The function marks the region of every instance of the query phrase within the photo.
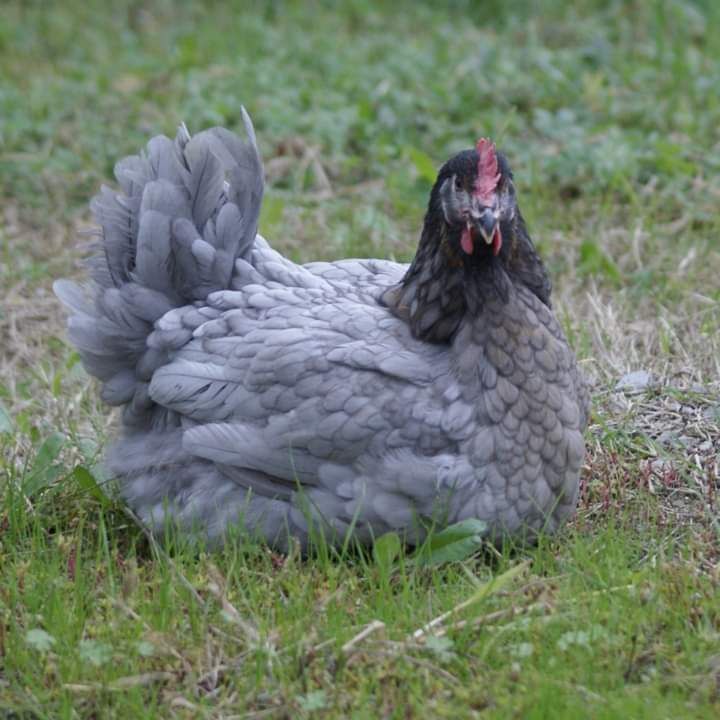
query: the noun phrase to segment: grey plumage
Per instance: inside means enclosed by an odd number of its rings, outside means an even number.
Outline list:
[[[120,161],[114,170],[122,193],[103,188],[91,205],[102,232],[98,255],[90,261],[92,285],[85,290],[63,279],[55,284],[56,294],[70,310],[69,334],[89,372],[101,380],[104,401],[123,407],[123,433],[108,452],[107,465],[126,501],[152,529],[170,521],[217,544],[232,525],[285,549],[290,534],[306,544],[313,525],[338,542],[351,530],[361,542],[394,529],[417,541],[431,522],[447,523],[473,517],[487,521],[490,538],[555,529],[575,508],[588,397],[571,352],[550,308],[550,283],[518,216],[510,216],[503,230],[514,246],[486,262],[457,255],[451,228],[439,222],[432,194],[418,255],[410,267],[383,260],[347,260],[298,266],[277,253],[256,233],[263,192],[262,167],[251,122],[243,110],[247,141],[219,127],[190,137],[183,125],[174,142],[161,136],[150,141],[145,154]]]

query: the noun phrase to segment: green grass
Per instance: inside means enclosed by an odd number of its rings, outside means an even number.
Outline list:
[[[418,641],[411,636],[432,618],[473,594],[476,585],[520,562],[516,554],[432,571],[402,566],[390,572],[360,556],[302,561],[294,555],[283,561],[266,550],[233,545],[220,555],[173,553],[172,561],[151,556],[138,532],[86,502],[68,526],[48,536],[47,511],[33,518],[18,505],[6,538],[12,550],[2,599],[7,608],[4,643],[7,705],[54,717],[103,713],[111,706],[121,716],[140,716],[150,707],[190,708],[188,716],[253,713],[295,717],[312,704],[330,716],[458,717],[484,712],[502,718],[511,710],[523,717],[641,717],[652,712],[662,717],[713,717],[714,680],[708,660],[717,649],[717,579],[698,571],[691,545],[663,548],[657,530],[648,526],[642,534],[629,533],[621,517],[588,534],[571,534],[531,552],[528,571],[451,621],[470,620],[466,626]],[[344,652],[341,648],[369,623],[380,620],[386,627]],[[231,603],[250,630],[221,608],[223,599]],[[181,573],[201,595],[200,601],[178,581]],[[161,673],[149,686],[142,684],[152,673]]]
[[[0,718],[69,717],[594,717],[716,717],[720,708],[720,573],[719,564],[720,328],[720,6],[714,2],[551,2],[494,2],[400,3],[393,11],[378,2],[302,3],[155,2],[11,2],[0,9],[0,524]],[[217,123],[237,129],[241,102],[255,121],[269,181],[260,230],[276,247],[298,261],[354,255],[411,258],[435,167],[483,134],[494,138],[510,159],[530,229],[553,275],[557,311],[593,385],[594,408],[579,516],[562,533],[531,550],[508,549],[433,568],[376,561],[370,553],[281,557],[238,540],[219,553],[154,548],[122,510],[99,493],[92,474],[114,423],[64,338],[63,317],[49,289],[53,278],[79,274],[78,231],[90,224],[86,203],[122,155],[136,152],[153,133],[171,134],[182,119],[192,132]],[[637,396],[614,391],[619,376],[638,368],[654,374],[653,388]],[[417,639],[412,633],[466,601],[494,577],[484,596]],[[342,649],[375,620],[385,626]]]

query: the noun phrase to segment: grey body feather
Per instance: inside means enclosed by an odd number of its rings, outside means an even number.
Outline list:
[[[299,266],[280,256],[256,233],[263,191],[262,168],[250,119],[244,114],[247,142],[220,128],[191,137],[182,126],[174,142],[161,136],[149,142],[146,155],[121,160],[115,168],[122,195],[104,188],[91,205],[103,232],[99,256],[90,262],[94,285],[86,291],[67,281],[58,281],[54,290],[71,311],[69,334],[89,372],[102,380],[104,401],[123,407],[123,432],[108,453],[107,465],[127,503],[153,529],[169,521],[218,543],[233,525],[285,549],[290,535],[307,544],[312,524],[338,542],[350,531],[363,542],[393,529],[419,541],[429,523],[448,523],[472,517],[486,521],[491,538],[555,528],[575,508],[588,404],[573,356],[550,309],[522,284],[511,284],[508,298],[487,301],[477,313],[451,321],[451,343],[432,344],[415,338],[408,321],[385,307],[380,299],[402,281],[408,266],[381,260],[349,260]],[[429,327],[443,320],[433,311],[422,320]]]

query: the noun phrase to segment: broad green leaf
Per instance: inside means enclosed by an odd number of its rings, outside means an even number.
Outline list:
[[[605,628],[596,624],[592,624],[588,629],[567,631],[557,640],[557,646],[560,650],[564,651],[573,646],[577,646],[589,648],[595,643],[608,637],[608,633]]]
[[[55,642],[55,638],[44,630],[40,628],[35,628],[27,631],[25,638],[27,644],[34,649],[40,652],[45,652],[51,649],[51,648]]]
[[[93,474],[84,466],[78,465],[73,470],[70,477],[75,480],[82,489],[99,501],[104,507],[109,504],[109,500],[107,496],[102,490]]]
[[[392,564],[401,553],[402,545],[401,541],[397,533],[390,532],[381,536],[373,545],[373,554],[376,564],[385,571],[389,571]]]
[[[147,641],[139,641],[136,646],[139,654],[143,657],[151,657],[155,654],[156,650],[155,646],[151,643]]]
[[[53,433],[44,440],[36,455],[30,471],[23,481],[23,491],[30,497],[47,486],[61,474],[62,467],[54,464],[66,440],[65,436],[60,433]]]
[[[513,644],[508,647],[509,653],[513,658],[528,658],[532,656],[534,652],[534,647],[532,643],[526,642]]]
[[[303,711],[309,712],[324,709],[327,705],[327,698],[324,690],[309,691],[306,695],[298,697],[298,703]]]
[[[80,646],[80,658],[98,668],[112,659],[112,649],[108,644],[94,640],[89,639],[81,641]]]
[[[419,551],[413,559],[417,564],[431,566],[460,561],[468,558],[481,548],[487,527],[486,523],[476,519],[471,518],[452,525],[431,536],[428,541]]]
[[[33,471],[41,469],[52,463],[57,457],[65,442],[65,436],[60,433],[53,433],[47,437],[39,449],[37,453],[33,467]]]

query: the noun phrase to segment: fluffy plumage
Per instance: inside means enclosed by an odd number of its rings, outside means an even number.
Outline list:
[[[151,528],[170,521],[215,543],[234,525],[283,549],[292,535],[306,545],[313,525],[335,542],[352,533],[363,542],[392,529],[417,542],[431,523],[443,524],[473,517],[486,521],[490,538],[554,530],[575,508],[587,413],[587,395],[573,355],[552,312],[549,279],[524,227],[507,162],[487,140],[449,160],[441,169],[430,199],[417,254],[410,267],[384,260],[350,260],[297,266],[273,250],[256,232],[263,191],[262,168],[250,119],[244,114],[247,142],[218,127],[191,138],[183,126],[176,139],[154,138],[143,155],[119,161],[115,172],[122,191],[103,189],[91,205],[103,232],[97,253],[90,262],[91,288],[58,280],[55,292],[72,311],[68,331],[88,371],[102,382],[102,399],[123,409],[123,433],[108,452],[107,463],[122,496]]]

